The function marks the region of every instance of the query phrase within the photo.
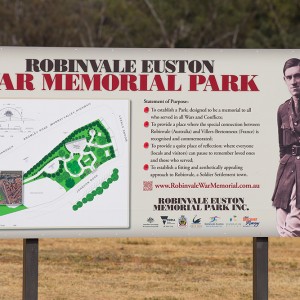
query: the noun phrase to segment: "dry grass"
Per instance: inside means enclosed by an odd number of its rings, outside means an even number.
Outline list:
[[[180,239],[176,238],[136,239],[125,239],[46,239],[40,240],[39,268],[39,299],[142,299],[146,300],[209,299],[252,299],[252,238],[192,238]],[[269,299],[300,299],[300,268],[300,257],[299,253],[300,239],[286,239],[272,238],[269,245]],[[21,299],[22,291],[22,240],[0,240],[2,283],[0,287],[0,299]]]

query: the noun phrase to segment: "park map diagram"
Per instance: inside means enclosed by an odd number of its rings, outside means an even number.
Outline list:
[[[84,178],[90,174],[96,169],[106,162],[116,157],[111,138],[109,133],[99,119],[95,121],[75,130],[40,161],[24,174],[24,184],[44,178],[49,178],[59,184],[67,191],[72,188]],[[103,182],[101,186],[103,193],[103,188],[107,189],[110,183],[118,179],[118,169],[114,169],[112,179]],[[80,203],[88,203],[83,198],[83,202],[81,201],[77,202],[73,207],[74,212],[81,207]]]
[[[107,108],[103,109],[103,102],[90,101],[89,104],[85,104],[81,107],[89,107],[90,116],[85,110],[84,118],[82,109],[75,110],[71,113],[67,112],[64,118],[60,118],[61,122],[53,122],[49,124],[59,123],[56,127],[62,128],[65,122],[75,124],[90,120],[79,127],[75,127],[69,134],[53,146],[51,150],[45,153],[27,169],[18,171],[19,177],[9,179],[19,193],[19,198],[5,197],[8,181],[0,176],[0,214],[0,227],[2,220],[10,215],[16,215],[31,210],[33,215],[39,220],[38,211],[43,215],[48,215],[59,210],[65,212],[64,216],[70,219],[71,215],[83,211],[83,217],[72,224],[65,226],[65,219],[60,226],[67,227],[76,227],[83,220],[83,224],[88,224],[88,216],[86,207],[90,206],[90,217],[95,213],[95,203],[101,198],[106,200],[105,196],[111,188],[115,195],[124,202],[128,202],[127,195],[128,189],[122,184],[125,190],[116,184],[119,180],[128,161],[124,165],[123,157],[127,157],[128,151],[127,146],[128,140],[125,141],[122,134],[127,116],[116,111],[111,113]],[[38,137],[38,131],[34,131],[22,139],[28,143],[28,139],[33,140]],[[42,201],[31,203],[29,197],[34,198],[37,194]],[[113,204],[105,208],[113,211],[117,207]],[[128,101],[120,101],[124,107],[128,107]],[[22,147],[18,146],[16,157],[21,152]],[[25,194],[22,202],[22,185],[24,186]],[[104,221],[100,226],[113,226]],[[95,115],[95,107],[99,107],[99,113]],[[28,156],[21,160],[28,164]],[[100,119],[101,110],[106,119]],[[76,121],[80,117],[81,122],[74,122],[76,114]],[[59,216],[58,221],[53,227],[59,226]],[[51,199],[51,188],[54,191]],[[29,188],[26,194],[27,186],[36,188]],[[14,208],[8,204],[16,204]],[[31,153],[24,148],[25,153]],[[0,153],[6,153],[5,149]],[[54,107],[47,101],[49,106]],[[126,217],[119,220],[129,219]],[[22,172],[24,172],[22,183]],[[126,215],[129,213],[126,208]],[[94,115],[99,117],[95,119]],[[44,129],[49,127],[43,126]],[[91,222],[92,226],[95,222]]]

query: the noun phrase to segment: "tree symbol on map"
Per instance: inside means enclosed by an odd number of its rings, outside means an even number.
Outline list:
[[[20,111],[16,109],[11,107],[12,108],[5,107],[5,108],[0,110],[0,121],[3,122],[19,121],[24,122],[24,119],[21,112]]]
[[[10,119],[10,122],[13,115],[13,113],[12,112],[8,110],[9,111],[7,111],[3,114]]]

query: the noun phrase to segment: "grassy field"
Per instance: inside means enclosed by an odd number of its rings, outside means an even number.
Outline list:
[[[148,239],[129,238],[117,239],[41,239],[39,249],[39,299],[141,299],[148,300],[205,299],[252,299],[252,238],[163,238]],[[287,239],[271,238],[269,245],[269,299],[300,299],[300,254],[300,239]],[[0,246],[2,283],[0,287],[0,299],[22,299],[22,240],[0,240]]]

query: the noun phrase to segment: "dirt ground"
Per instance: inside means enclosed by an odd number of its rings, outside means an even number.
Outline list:
[[[132,238],[112,239],[40,239],[39,244],[39,299],[93,299],[142,299],[146,300],[209,299],[252,299],[252,238],[150,238],[144,239]],[[269,238],[269,299],[300,299],[300,254],[300,239]],[[22,299],[22,240],[0,240],[0,246],[2,282],[0,286],[0,299]]]

